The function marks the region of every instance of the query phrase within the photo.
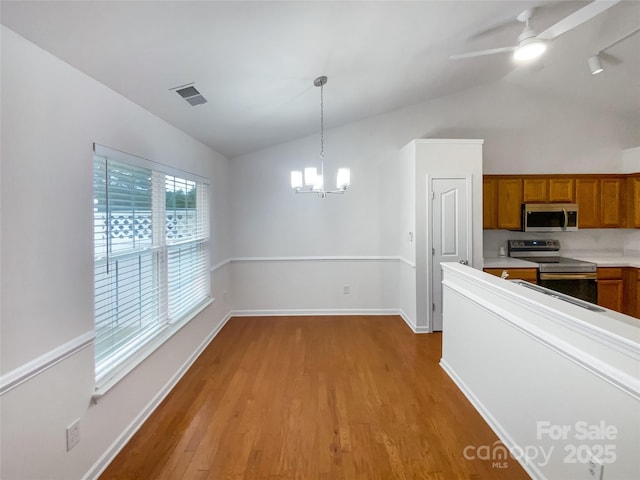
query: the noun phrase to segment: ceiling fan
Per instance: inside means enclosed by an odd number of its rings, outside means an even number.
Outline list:
[[[453,60],[463,59],[500,53],[513,52],[513,58],[517,61],[526,61],[535,59],[542,55],[546,49],[546,44],[550,41],[596,16],[619,2],[621,0],[596,0],[566,17],[539,34],[531,27],[530,23],[535,9],[527,9],[517,16],[517,20],[524,24],[523,32],[519,35],[515,46],[511,46],[458,54],[449,57]]]

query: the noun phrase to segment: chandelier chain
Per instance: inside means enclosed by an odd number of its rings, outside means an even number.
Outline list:
[[[321,83],[320,89],[320,93],[321,113],[320,117],[321,129],[321,146],[320,157],[324,159],[324,108],[323,93],[323,89],[324,85],[322,84]]]

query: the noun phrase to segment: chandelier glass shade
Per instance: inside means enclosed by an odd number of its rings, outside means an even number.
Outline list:
[[[313,193],[318,195],[319,197],[324,198],[329,194],[344,194],[350,185],[350,168],[339,168],[337,172],[336,188],[327,190],[324,185],[324,109],[323,88],[327,81],[327,76],[322,76],[314,79],[314,86],[320,87],[320,140],[320,172],[317,167],[307,167],[302,170],[295,170],[291,171],[291,186],[296,193]]]

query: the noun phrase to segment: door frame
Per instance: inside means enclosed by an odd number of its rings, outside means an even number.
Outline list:
[[[467,259],[469,266],[473,265],[473,174],[457,175],[429,175],[427,172],[426,179],[427,184],[426,193],[427,191],[426,225],[428,230],[427,235],[426,253],[427,263],[425,275],[426,276],[427,296],[427,333],[433,333],[433,286],[434,282],[433,277],[433,256],[432,252],[434,247],[433,235],[434,231],[433,220],[433,209],[435,196],[433,185],[433,180],[465,180],[467,195],[466,203],[467,213],[466,225],[468,234],[467,251]]]

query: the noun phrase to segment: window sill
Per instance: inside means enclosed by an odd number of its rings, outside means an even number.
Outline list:
[[[184,326],[215,301],[215,298],[209,298],[182,319],[179,321],[169,324],[161,330],[134,354],[113,369],[101,379],[97,381],[94,392],[91,399],[95,403],[139,365],[167,341]]]

